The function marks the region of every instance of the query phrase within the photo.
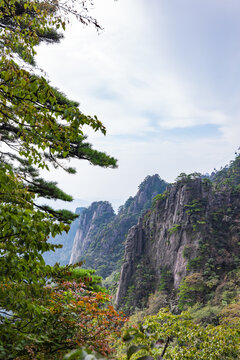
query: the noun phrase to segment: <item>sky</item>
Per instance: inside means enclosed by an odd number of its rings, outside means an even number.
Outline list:
[[[37,60],[38,66],[44,70],[52,85],[57,87],[73,100],[79,101],[81,110],[84,114],[97,115],[107,129],[107,136],[85,129],[89,142],[97,149],[105,152],[118,159],[118,169],[105,169],[93,166],[84,161],[73,161],[72,165],[78,170],[76,175],[65,174],[62,170],[54,171],[44,174],[48,179],[57,181],[60,187],[75,198],[74,202],[63,206],[73,210],[78,206],[87,206],[93,201],[106,200],[112,203],[115,209],[136,193],[139,185],[147,175],[159,174],[166,181],[173,182],[181,172],[189,173],[196,172],[207,173],[226,165],[234,156],[240,145],[240,0],[117,0],[96,0],[90,13],[97,18],[104,30],[99,33],[92,27],[84,27],[73,19],[64,34],[65,38],[58,44],[51,45],[41,44],[38,49]]]

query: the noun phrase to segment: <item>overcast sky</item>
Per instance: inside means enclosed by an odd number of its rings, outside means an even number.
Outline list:
[[[48,179],[57,180],[61,188],[78,199],[71,205],[72,209],[96,200],[109,200],[116,208],[124,203],[130,195],[134,195],[140,182],[148,175],[158,174],[167,181],[173,182],[180,172],[190,173],[195,171],[205,173],[225,165],[232,159],[240,144],[240,1],[236,0],[97,0],[92,12],[104,29],[99,35],[93,27],[85,28],[74,22],[67,29],[64,40],[54,45],[41,45],[38,49],[37,61],[39,66],[45,70],[52,85],[56,86],[70,98],[80,102],[80,108],[85,114],[96,115],[107,126],[107,136],[88,131],[90,141],[96,149],[104,151],[118,159],[119,168],[115,170],[94,167],[83,161],[73,162],[78,171],[76,175],[68,175],[60,171],[47,174]]]

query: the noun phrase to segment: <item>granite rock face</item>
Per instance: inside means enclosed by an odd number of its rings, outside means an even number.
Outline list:
[[[60,235],[58,235],[54,238],[50,237],[49,242],[53,243],[54,244],[61,244],[63,248],[57,248],[54,252],[52,251],[47,252],[43,254],[43,257],[46,263],[52,266],[57,262],[61,265],[68,265],[71,254],[75,235],[78,228],[79,221],[79,217],[72,222],[72,223],[68,232],[67,234],[65,231]],[[80,207],[76,208],[75,213],[76,214],[80,215],[85,209],[84,207]]]
[[[78,228],[75,236],[71,255],[70,260],[70,264],[74,264],[80,260],[82,254],[88,249],[91,244],[92,239],[96,236],[98,229],[99,223],[103,226],[109,222],[115,215],[115,214],[111,205],[109,202],[99,201],[100,202],[95,202],[91,204],[91,206],[83,211],[79,218]]]
[[[113,271],[120,269],[124,251],[124,242],[129,229],[136,224],[141,213],[145,211],[151,207],[152,200],[157,194],[162,193],[166,189],[167,183],[161,179],[156,175],[146,177],[139,187],[137,194],[126,201],[124,205],[120,207],[117,216],[113,211],[110,204],[105,202],[98,202],[94,203],[80,215],[79,226],[74,241],[70,263],[75,263],[78,261],[85,260],[84,267],[96,269],[97,273],[105,278],[110,275]]]
[[[236,192],[231,186],[216,187],[207,179],[195,176],[188,176],[183,178],[167,189],[166,193],[156,202],[153,208],[140,217],[137,225],[131,228],[126,239],[124,261],[122,266],[119,285],[116,296],[116,302],[119,307],[127,302],[129,306],[141,308],[145,306],[149,294],[157,290],[165,284],[165,288],[172,289],[177,289],[182,279],[188,274],[197,270],[201,272],[209,258],[215,258],[219,273],[229,270],[234,266],[234,253],[239,252],[240,216],[240,192]]]

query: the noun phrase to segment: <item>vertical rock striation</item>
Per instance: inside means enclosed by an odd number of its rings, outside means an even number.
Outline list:
[[[239,253],[240,213],[240,193],[230,186],[223,185],[219,188],[215,186],[207,179],[203,179],[193,174],[193,176],[182,176],[178,182],[168,188],[167,192],[156,201],[153,208],[140,217],[138,224],[130,229],[126,240],[124,261],[122,266],[119,285],[116,296],[116,304],[120,306],[127,303],[129,307],[136,307],[141,308],[145,306],[149,294],[160,288],[177,289],[182,279],[188,274],[195,271],[201,272],[209,258],[214,258],[216,269],[220,275],[234,267],[234,254]]]
[[[105,278],[110,275],[113,271],[120,269],[124,250],[124,242],[129,229],[136,224],[141,213],[145,211],[151,207],[152,199],[158,194],[163,192],[166,188],[167,184],[164,180],[160,179],[158,175],[155,175],[146,177],[139,187],[137,194],[126,201],[124,205],[120,207],[117,215],[114,214],[112,210],[102,208],[103,202],[92,204],[80,217],[79,227],[75,237],[70,263],[74,263],[81,260],[85,260],[85,267],[96,269],[97,273]],[[106,213],[103,217],[102,211]],[[99,209],[100,203],[102,204]]]
[[[73,264],[81,260],[83,260],[81,255],[85,253],[89,248],[93,240],[97,235],[98,229],[99,231],[99,226],[104,227],[115,215],[115,214],[110,203],[105,201],[98,201],[100,202],[95,202],[91,204],[91,206],[83,211],[79,218],[79,222],[77,231],[75,236],[71,255],[70,260],[70,264]]]
[[[79,217],[72,222],[72,223],[68,232],[67,234],[65,231],[60,235],[58,235],[54,238],[50,237],[49,241],[54,244],[58,244],[62,245],[62,248],[58,248],[54,251],[50,251],[43,254],[43,257],[46,263],[52,266],[56,263],[60,263],[60,265],[68,265],[71,254],[74,241],[74,238],[78,227],[79,221]],[[76,208],[75,213],[76,214],[80,215],[85,209],[85,207],[80,207]]]

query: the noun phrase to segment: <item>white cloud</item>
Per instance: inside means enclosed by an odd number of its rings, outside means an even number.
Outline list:
[[[194,51],[201,55],[202,50],[207,50],[204,26],[211,29],[210,24],[204,24],[199,21],[193,4],[188,4],[189,14],[171,12],[173,4],[160,1],[146,2],[142,0],[123,0],[116,2],[109,0],[97,0],[95,12],[97,17],[106,29],[99,36],[94,29],[84,28],[75,22],[66,33],[66,38],[62,43],[52,46],[40,45],[38,57],[39,65],[46,69],[52,82],[72,98],[79,101],[83,112],[89,114],[96,114],[108,129],[107,138],[87,130],[94,147],[113,155],[119,159],[119,170],[109,170],[93,167],[81,162],[77,166],[80,174],[74,177],[57,176],[66,191],[70,188],[74,196],[83,199],[107,199],[120,203],[135,192],[139,183],[149,174],[157,173],[172,182],[179,172],[208,171],[229,161],[239,145],[240,123],[238,119],[239,111],[239,96],[238,77],[234,78],[238,64],[233,45],[229,50],[228,59],[235,58],[234,69],[222,74],[222,67],[215,66],[220,60],[218,51],[214,54],[214,47],[209,56],[197,59]],[[166,138],[167,131],[182,128],[192,128],[213,123],[220,131],[216,135],[188,138]],[[215,74],[217,82],[224,75],[219,91],[213,84],[213,75],[206,76],[209,69]],[[183,23],[185,17],[192,25],[196,36],[187,32],[188,26]],[[234,93],[232,89],[222,91],[223,85],[227,86],[234,80]],[[205,21],[214,20],[215,9],[218,5],[214,3],[212,15]],[[207,4],[197,4],[204,11]],[[223,12],[222,7],[227,6],[222,3],[218,10]],[[196,38],[200,41],[191,49]],[[183,0],[183,10],[187,2]],[[209,36],[217,36],[213,31]],[[186,65],[183,60],[186,52]],[[54,171],[49,177],[56,176]],[[205,62],[209,68],[204,68]],[[175,5],[179,4],[174,0]]]

